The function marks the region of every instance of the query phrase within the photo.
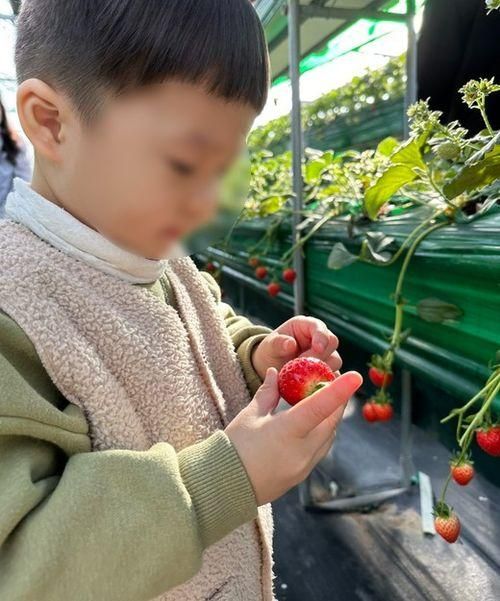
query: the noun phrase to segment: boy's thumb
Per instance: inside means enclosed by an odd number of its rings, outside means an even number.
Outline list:
[[[278,386],[278,371],[273,366],[267,369],[265,378],[262,384],[254,396],[253,403],[255,403],[259,414],[262,415],[266,415],[272,411],[278,404],[280,396]]]

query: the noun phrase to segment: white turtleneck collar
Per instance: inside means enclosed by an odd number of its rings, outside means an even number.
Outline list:
[[[13,191],[8,195],[5,209],[6,217],[29,228],[36,235],[56,248],[106,273],[135,284],[151,283],[157,280],[164,272],[167,260],[185,255],[182,246],[177,246],[164,260],[153,260],[141,257],[121,248],[96,231],[81,222],[64,209],[49,201],[34,191],[29,184],[20,179],[15,179]]]

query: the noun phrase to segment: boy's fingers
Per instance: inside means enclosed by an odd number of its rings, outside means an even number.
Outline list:
[[[296,436],[303,437],[307,436],[310,432],[341,407],[346,404],[354,393],[362,385],[362,378],[360,374],[356,372],[347,372],[334,381],[290,409],[286,413],[286,418],[292,431]]]
[[[334,413],[327,418],[313,430],[311,432],[308,437],[315,449],[324,446],[329,440],[333,440],[337,428],[342,420],[346,405],[344,404],[339,407]]]
[[[278,386],[278,371],[273,366],[267,369],[265,378],[262,384],[256,393],[253,400],[257,408],[259,415],[266,415],[272,411],[278,404],[280,396]]]

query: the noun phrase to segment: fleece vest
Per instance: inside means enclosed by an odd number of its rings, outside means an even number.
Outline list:
[[[94,451],[113,449],[146,450],[159,441],[170,443],[177,451],[206,438],[218,429],[222,429],[251,400],[235,350],[207,284],[189,257],[167,260],[165,273],[176,301],[176,309],[144,289],[105,273],[56,249],[39,238],[24,226],[5,219],[0,224],[0,308],[17,322],[31,340],[48,374],[66,399],[82,409],[87,419]],[[258,519],[241,527],[204,551],[202,569],[192,579],[159,597],[157,601],[272,601],[272,518],[269,506],[259,508]]]

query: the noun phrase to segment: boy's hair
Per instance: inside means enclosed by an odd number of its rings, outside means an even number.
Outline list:
[[[119,94],[138,87],[174,79],[186,82],[205,85],[209,92],[228,100],[245,102],[260,112],[266,102],[269,79],[268,55],[262,26],[250,0],[24,0],[18,21],[18,33],[16,49],[16,63],[19,83],[29,78],[38,78],[68,94],[85,121],[89,121],[96,113],[105,91]]]

